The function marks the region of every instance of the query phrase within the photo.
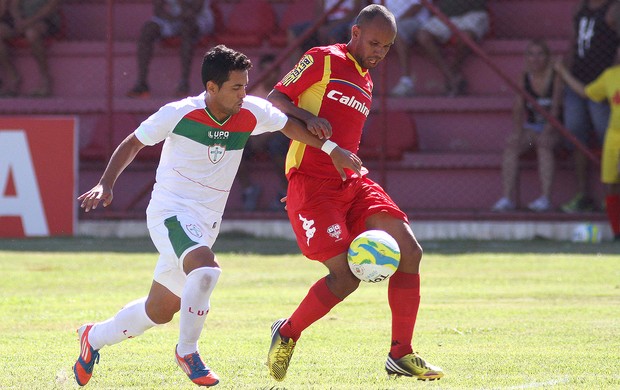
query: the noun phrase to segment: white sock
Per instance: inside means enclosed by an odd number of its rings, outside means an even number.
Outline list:
[[[198,351],[198,340],[202,331],[210,305],[210,297],[213,290],[221,273],[221,268],[206,267],[202,267],[189,272],[181,297],[180,322],[180,332],[177,351],[181,357]]]
[[[109,346],[134,337],[141,335],[147,330],[157,325],[150,319],[146,313],[145,306],[146,297],[144,297],[129,303],[124,307],[112,318],[100,323],[95,324],[89,333],[88,340],[92,347],[97,350],[105,346]]]

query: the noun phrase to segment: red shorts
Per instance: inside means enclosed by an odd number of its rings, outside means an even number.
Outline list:
[[[380,186],[366,177],[349,179],[345,181],[338,179],[325,179],[312,177],[301,174],[294,174],[290,178],[287,196],[287,205],[288,215],[299,246],[303,255],[313,260],[324,261],[347,251],[351,241],[359,234],[366,230],[365,222],[368,217],[379,212],[386,212],[396,218],[408,223],[407,217]]]

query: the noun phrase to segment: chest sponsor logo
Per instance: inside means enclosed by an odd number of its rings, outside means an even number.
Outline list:
[[[210,130],[208,133],[209,138],[216,140],[227,140],[229,137],[230,133],[227,131],[217,131]]]
[[[224,156],[226,151],[226,147],[222,145],[218,144],[216,144],[208,147],[208,153],[209,159],[212,163],[216,164],[222,160]]]
[[[338,102],[344,105],[352,108],[361,113],[367,117],[370,111],[366,104],[356,99],[355,96],[349,96],[337,90],[332,90],[327,94],[327,98]]]

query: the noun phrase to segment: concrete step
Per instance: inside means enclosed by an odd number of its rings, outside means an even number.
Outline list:
[[[385,171],[381,171],[382,165],[378,163],[368,162],[372,178],[384,184],[395,201],[403,208],[412,212],[423,211],[489,211],[492,206],[502,195],[501,167],[501,150],[493,152],[464,153],[452,152],[430,152],[406,153],[401,161],[384,163]],[[521,209],[525,209],[528,203],[540,196],[540,188],[536,161],[529,159],[523,159],[521,164],[516,201]],[[555,208],[570,200],[575,192],[575,182],[571,159],[556,160],[556,171],[551,200]],[[604,189],[599,180],[598,167],[591,167],[590,186],[599,205],[603,198]]]
[[[519,212],[524,212],[529,219],[534,213],[527,211],[527,204],[541,195],[536,162],[527,158],[521,161],[516,201],[519,209],[514,213],[490,213],[491,206],[501,197],[501,153],[427,153],[405,153],[403,160],[395,161],[364,160],[372,179],[383,185],[395,202],[410,215],[419,215],[429,219],[433,215],[469,215],[471,219],[475,217],[504,219],[516,218]],[[143,214],[150,196],[156,167],[156,161],[139,159],[128,168],[119,179],[114,203],[94,217],[99,218]],[[252,182],[260,184],[261,188],[258,211],[269,213],[279,191],[279,174],[268,161],[254,161],[252,165]],[[545,215],[559,214],[553,218],[560,218],[559,206],[574,196],[574,175],[570,159],[558,160],[552,196],[553,209]],[[84,192],[97,182],[105,166],[103,161],[81,163],[78,192]],[[226,211],[238,215],[243,215],[240,183],[234,182]],[[590,184],[598,206],[602,204],[604,189],[598,178],[598,168],[592,167]]]

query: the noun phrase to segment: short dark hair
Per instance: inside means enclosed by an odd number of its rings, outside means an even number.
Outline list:
[[[220,87],[229,80],[231,71],[240,71],[249,70],[252,66],[250,59],[244,54],[229,48],[224,45],[217,45],[205,53],[203,59],[201,72],[203,85],[204,87],[209,80],[213,82]]]
[[[356,18],[355,23],[356,25],[360,26],[360,27],[376,18],[376,17],[380,17],[396,26],[395,16],[384,6],[377,4],[372,4],[365,7],[361,10]]]

